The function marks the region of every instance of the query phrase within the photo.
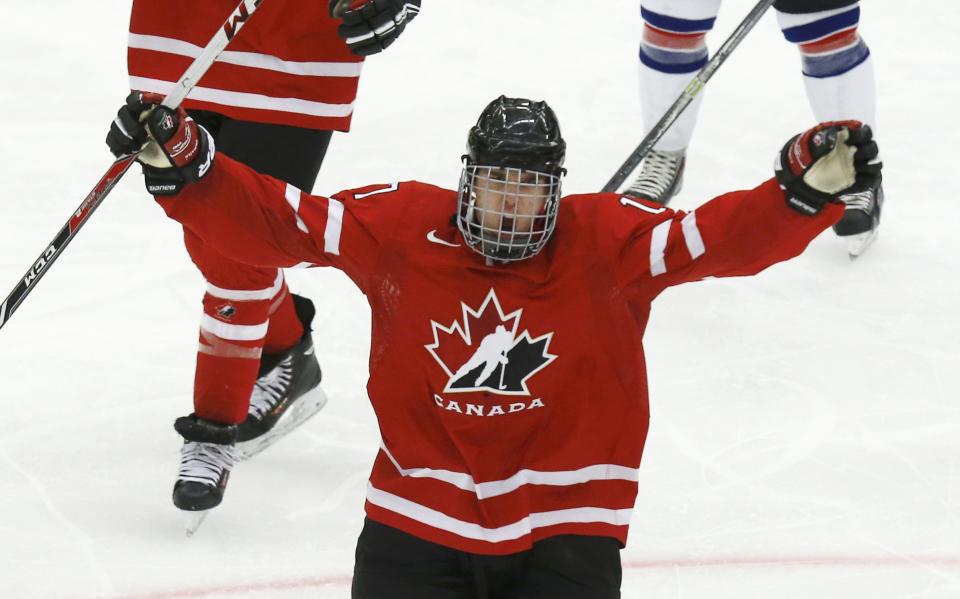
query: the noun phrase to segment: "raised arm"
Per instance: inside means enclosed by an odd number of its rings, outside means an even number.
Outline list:
[[[402,202],[389,201],[381,194],[365,202],[355,201],[353,192],[344,192],[331,198],[312,196],[291,185],[259,173],[226,156],[216,155],[212,138],[181,110],[173,111],[157,106],[153,96],[134,92],[121,110],[106,142],[116,154],[128,153],[146,144],[138,159],[142,162],[147,187],[167,213],[227,257],[250,265],[267,267],[332,266],[342,269],[361,285],[372,270],[402,206]]]
[[[870,130],[856,122],[822,124],[790,140],[777,158],[776,177],[751,190],[733,192],[717,197],[689,213],[673,211],[625,198],[620,203],[645,214],[623,247],[622,260],[626,267],[628,283],[639,284],[653,296],[669,286],[711,277],[753,275],[774,264],[797,256],[822,231],[837,221],[843,215],[843,205],[838,197],[874,183],[880,172],[876,145],[872,140]]]

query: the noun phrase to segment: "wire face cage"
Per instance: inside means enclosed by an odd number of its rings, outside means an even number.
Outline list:
[[[466,163],[463,168],[459,189],[457,224],[469,246],[486,257],[496,261],[507,262],[529,258],[542,250],[555,228],[562,176],[519,168],[479,165]]]

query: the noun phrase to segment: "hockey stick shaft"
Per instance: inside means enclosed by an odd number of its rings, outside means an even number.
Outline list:
[[[697,73],[677,99],[629,156],[601,190],[605,192],[615,192],[637,167],[663,135],[667,131],[703,88],[708,81],[765,13],[775,0],[760,0],[753,8],[704,67]]]
[[[136,158],[136,154],[117,159],[85,198],[79,207],[29,269],[0,306],[0,328],[2,328],[101,203],[127,171]],[[173,109],[177,108],[264,0],[241,0],[222,26],[184,73],[163,101],[163,105]]]

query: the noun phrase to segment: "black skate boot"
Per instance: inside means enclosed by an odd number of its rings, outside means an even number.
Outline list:
[[[665,206],[681,190],[685,165],[685,150],[667,151],[652,150],[644,159],[641,172],[627,190],[623,194],[652,201]]]
[[[176,507],[185,511],[199,513],[187,524],[187,534],[191,535],[201,523],[206,511],[219,505],[223,498],[231,470],[240,459],[235,444],[237,432],[236,426],[201,419],[192,414],[175,420],[174,429],[185,439],[181,451],[181,461],[178,477],[173,490],[173,502]]]
[[[296,312],[304,328],[304,334],[297,344],[283,353],[262,356],[258,378],[252,393],[247,419],[238,426],[237,440],[242,460],[251,457],[269,446],[317,413],[326,404],[326,397],[320,388],[321,372],[315,353],[311,333],[311,324],[315,314],[315,308],[309,299],[293,295]]]
[[[846,239],[849,253],[851,258],[855,258],[862,254],[870,246],[877,236],[884,196],[882,184],[861,192],[849,194],[841,197],[846,206],[843,217],[832,227],[837,235]]]

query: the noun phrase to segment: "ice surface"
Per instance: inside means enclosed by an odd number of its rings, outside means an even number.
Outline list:
[[[861,29],[873,52],[879,80],[879,136],[886,165],[886,206],[880,238],[865,256],[851,263],[842,242],[826,233],[803,256],[752,279],[709,281],[672,290],[657,301],[647,336],[653,419],[629,545],[624,551],[624,598],[960,598],[960,293],[956,156],[959,54],[948,42],[960,17],[960,5],[924,1],[864,3]],[[348,597],[353,546],[361,524],[365,480],[379,440],[365,394],[369,309],[344,276],[332,271],[290,272],[290,286],[317,299],[319,353],[331,402],[305,428],[236,470],[225,502],[189,541],[170,497],[180,443],[171,422],[189,409],[202,281],[182,249],[180,229],[149,200],[135,171],[124,180],[0,334],[0,597],[134,599]],[[365,65],[352,134],[336,136],[316,189],[319,194],[361,184],[414,178],[454,186],[467,128],[488,100],[502,93],[547,99],[557,111],[569,144],[567,193],[597,190],[641,138],[635,66],[640,22],[635,0],[587,3],[555,0],[431,1],[398,44]],[[111,162],[102,138],[125,93],[126,1],[4,3],[0,56],[0,293],[7,294]],[[794,48],[784,42],[770,13],[709,84],[678,207],[691,208],[722,191],[754,185],[770,175],[773,155],[790,135],[812,124]],[[727,1],[709,42],[715,49],[753,3]]]

